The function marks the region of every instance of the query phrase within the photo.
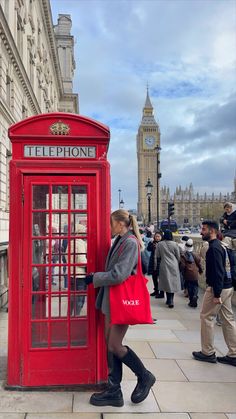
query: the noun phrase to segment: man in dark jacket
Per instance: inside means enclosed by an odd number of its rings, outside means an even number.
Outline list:
[[[207,287],[204,295],[200,317],[201,317],[201,342],[202,350],[198,352],[192,352],[193,356],[196,360],[214,363],[219,362],[231,365],[236,366],[236,327],[231,301],[233,293],[232,280],[228,260],[227,250],[223,247],[221,243],[217,238],[217,233],[219,229],[218,224],[213,221],[203,221],[201,231],[202,239],[209,242],[209,248],[206,254],[206,279]],[[220,310],[221,315],[223,335],[228,348],[228,352],[226,356],[216,358],[214,346],[214,318]]]

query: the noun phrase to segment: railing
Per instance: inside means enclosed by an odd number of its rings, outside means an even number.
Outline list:
[[[7,306],[8,300],[8,242],[5,242],[0,244],[0,308]]]

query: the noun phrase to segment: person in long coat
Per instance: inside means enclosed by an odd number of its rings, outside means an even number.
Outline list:
[[[158,287],[159,267],[160,263],[156,263],[156,269],[154,269],[154,257],[157,244],[162,240],[162,231],[159,230],[154,233],[154,236],[153,241],[148,242],[147,251],[151,252],[148,268],[148,275],[152,275],[153,284],[154,286],[154,290],[150,295],[155,297],[156,298],[164,298],[164,293],[163,291],[159,291]],[[156,262],[159,262],[159,258],[158,261]]]
[[[170,309],[174,307],[174,293],[181,291],[181,285],[179,265],[180,259],[180,250],[178,244],[173,241],[172,231],[166,230],[163,235],[163,239],[156,247],[155,255],[154,260],[154,266],[157,266],[158,260],[159,258],[160,260],[159,289],[166,292],[167,299],[166,303]]]
[[[123,344],[123,340],[128,329],[129,324],[111,324],[110,317],[110,308],[109,293],[110,287],[121,283],[127,279],[132,274],[136,273],[138,260],[138,254],[143,245],[136,218],[124,209],[120,209],[111,213],[111,228],[113,236],[117,236],[108,254],[104,272],[91,273],[86,276],[85,281],[87,285],[91,284],[99,290],[96,301],[96,308],[101,310],[105,316],[105,336],[108,352],[108,366],[109,370],[108,381],[108,389],[103,392],[91,394],[90,404],[97,406],[113,406],[120,407],[124,405],[123,395],[121,390],[122,370],[122,364],[126,365],[134,372],[138,379],[137,384],[131,395],[131,401],[134,403],[139,403],[146,399],[156,379],[152,373],[146,369],[144,365],[135,352],[129,347]]]

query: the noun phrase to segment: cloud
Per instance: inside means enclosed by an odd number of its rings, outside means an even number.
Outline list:
[[[195,0],[188,2],[181,0],[84,0],[50,0],[55,24],[58,13],[67,13],[72,15],[72,32],[76,39],[75,50],[77,67],[75,76],[74,89],[80,93],[80,113],[94,118],[110,126],[111,138],[109,157],[111,164],[113,208],[118,204],[118,188],[122,189],[123,198],[128,208],[135,208],[137,200],[137,171],[136,138],[145,100],[147,82],[149,82],[151,99],[161,131],[161,155],[162,185],[168,185],[173,191],[178,184],[187,185],[192,182],[196,191],[217,192],[231,191],[235,167],[236,144],[235,119],[236,51],[235,45],[236,33],[235,25],[236,5],[235,1]]]

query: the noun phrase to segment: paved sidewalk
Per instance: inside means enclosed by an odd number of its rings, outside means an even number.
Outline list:
[[[193,350],[200,350],[200,332],[199,309],[188,308],[188,301],[181,293],[175,297],[175,309],[169,309],[165,304],[164,300],[151,299],[153,317],[157,319],[156,324],[130,327],[125,342],[134,349],[142,359],[145,364],[157,377],[157,382],[153,387],[147,399],[139,405],[131,404],[130,395],[135,385],[134,376],[128,368],[124,367],[124,379],[122,385],[124,391],[125,405],[121,408],[104,407],[98,408],[91,406],[88,402],[91,392],[10,392],[4,390],[4,381],[6,377],[7,345],[7,313],[0,311],[0,419],[127,419],[155,419],[236,419],[236,368],[228,365],[203,363],[193,360],[191,354]],[[223,339],[221,327],[215,325],[215,346],[218,354],[226,354],[227,349]]]

